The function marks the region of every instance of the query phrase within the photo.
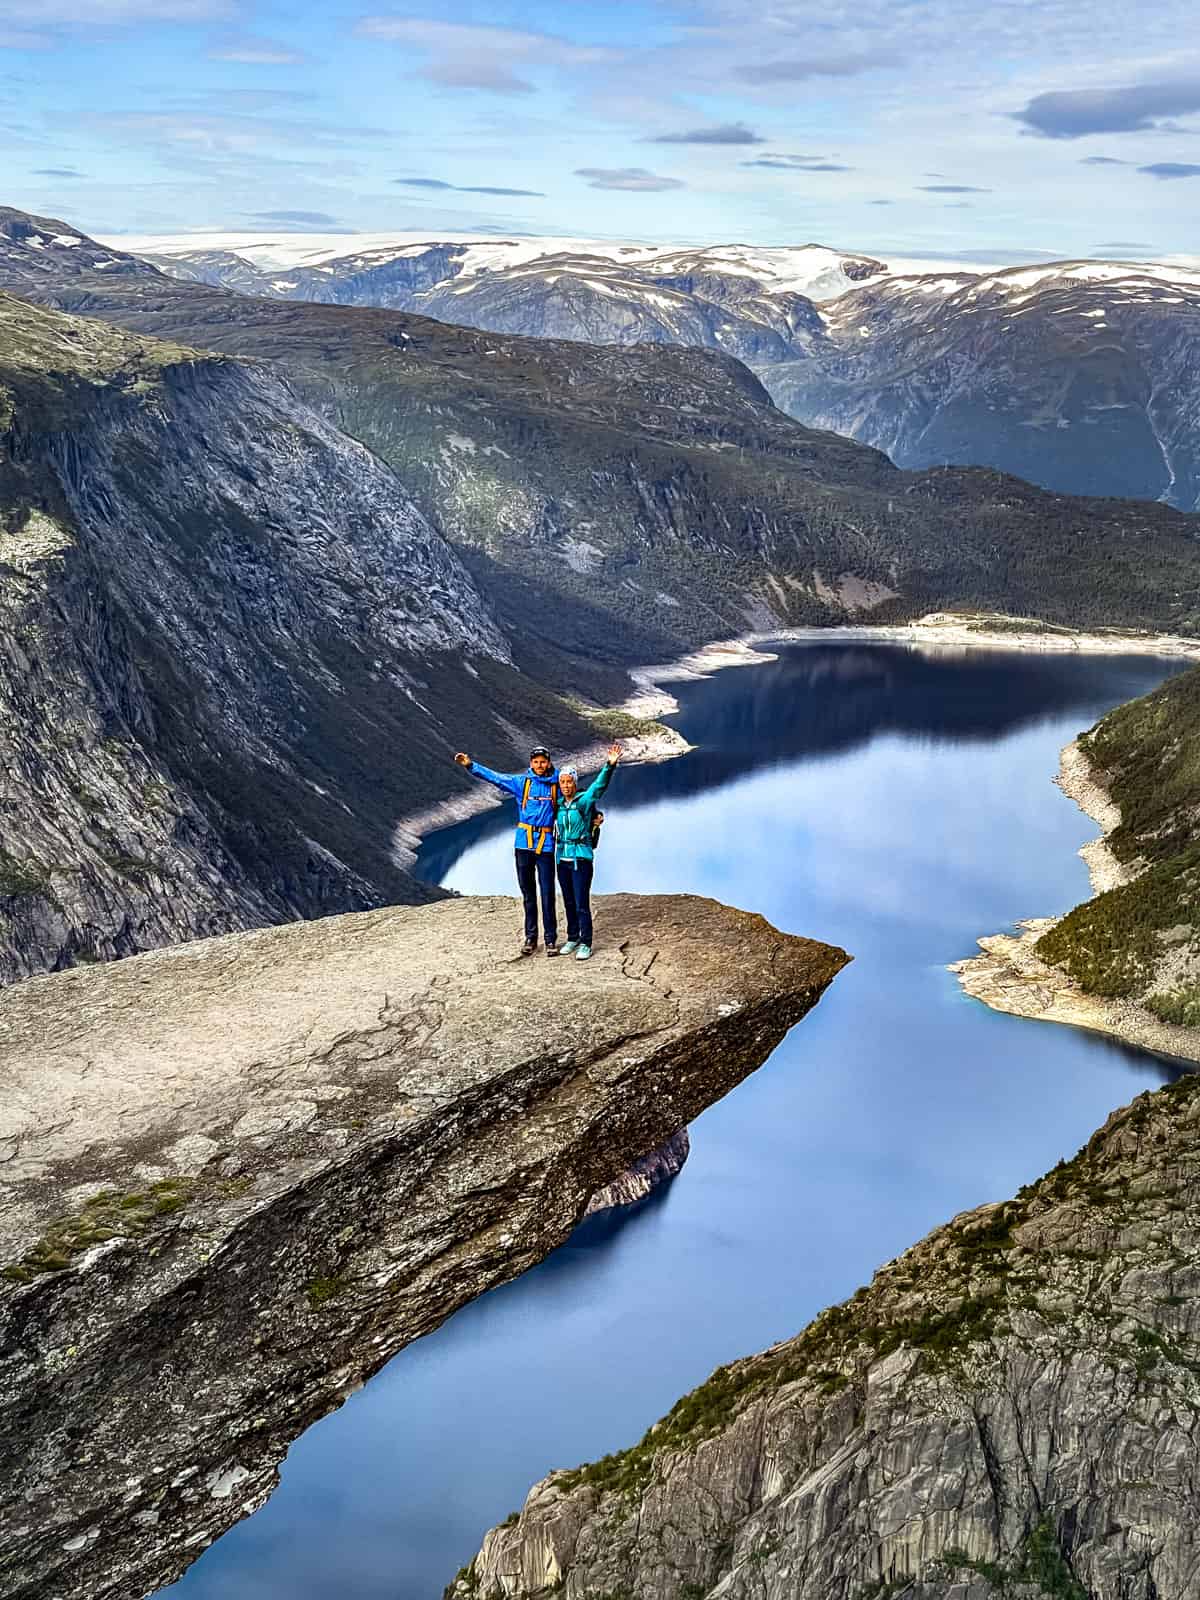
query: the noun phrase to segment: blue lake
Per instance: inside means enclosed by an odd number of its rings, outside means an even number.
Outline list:
[[[540,1268],[467,1307],[436,1333],[403,1351],[362,1391],[294,1444],[274,1499],[205,1554],[169,1594],[207,1600],[432,1600],[538,1477],[628,1444],[716,1365],[793,1333],[940,1221],[965,1208],[1005,1196],[1076,1149],[1112,1109],[1172,1074],[1170,1064],[1082,1032],[998,1015],[963,997],[945,964],[974,951],[976,937],[1067,908],[1090,892],[1077,847],[1097,830],[1051,783],[1061,746],[1111,706],[1151,688],[1179,664],[1149,659],[974,652],[925,656],[902,646],[816,643],[782,648],[777,662],[682,686],[675,724],[697,749],[676,762],[619,770],[608,796],[597,891],[700,892],[761,912],[779,927],[843,945],[856,959],[763,1069],[692,1125],[693,1156],[676,1182],[619,1221],[593,1220]],[[461,892],[514,892],[510,819],[498,811],[430,839],[421,868]],[[546,962],[546,981],[570,990],[573,964]]]

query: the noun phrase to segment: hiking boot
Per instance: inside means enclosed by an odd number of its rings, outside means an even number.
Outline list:
[[[589,959],[592,954],[592,950],[591,946],[585,943],[581,943],[575,954],[575,960],[580,961]]]
[[[533,954],[537,948],[537,940],[528,940],[527,938],[520,952],[522,956],[528,956]]]
[[[561,955],[568,956],[572,954],[579,948],[580,940],[570,939],[561,946]]]
[[[560,952],[557,942],[549,942],[546,947],[546,957],[553,957],[558,956]]]

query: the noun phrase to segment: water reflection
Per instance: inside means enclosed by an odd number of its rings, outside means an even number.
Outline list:
[[[404,1351],[364,1391],[296,1443],[274,1500],[210,1551],[176,1588],[194,1600],[434,1600],[490,1523],[506,1516],[538,1476],[628,1443],[718,1363],[789,1335],[938,1222],[967,1207],[1006,1195],[1077,1148],[1113,1107],[1174,1074],[1174,1065],[1082,1032],[994,1014],[963,997],[944,965],[1018,917],[1064,909],[1088,892],[1077,846],[1095,830],[1050,784],[1059,746],[1114,703],[1148,689],[1172,668],[1149,660],[1010,655],[924,658],[897,647],[820,646],[789,649],[778,663],[684,686],[677,724],[698,749],[680,762],[620,773],[611,793],[599,872],[601,889],[702,891],[762,912],[779,926],[842,943],[856,959],[763,1069],[693,1125],[693,1154],[680,1179],[622,1223],[590,1224],[536,1271],[468,1307],[436,1334]],[[510,892],[511,828],[494,813],[429,844],[423,865],[463,891]],[[569,992],[571,963],[546,969]]]

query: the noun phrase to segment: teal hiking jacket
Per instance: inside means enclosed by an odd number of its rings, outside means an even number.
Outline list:
[[[594,855],[591,839],[592,822],[598,803],[605,793],[616,767],[607,761],[593,783],[570,801],[559,795],[556,817],[556,854],[559,861],[592,860]]]

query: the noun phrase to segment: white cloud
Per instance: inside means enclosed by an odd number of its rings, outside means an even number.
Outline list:
[[[211,59],[251,65],[296,65],[305,63],[310,59],[306,53],[279,42],[264,38],[246,35],[231,38],[222,42],[208,52]]]
[[[632,192],[661,192],[687,187],[682,180],[660,175],[641,167],[611,168],[584,167],[575,169],[576,175],[585,178],[591,188]]]
[[[36,17],[31,17],[31,6],[24,0],[0,0],[0,24],[8,20],[27,25],[32,19],[41,27],[58,26],[109,26],[151,22],[206,22],[230,16],[237,10],[234,0],[47,0],[36,5]]]
[[[393,41],[426,52],[429,58],[420,70],[422,76],[448,87],[483,90],[508,94],[533,92],[534,84],[519,75],[515,68],[547,67],[562,69],[596,65],[617,60],[620,53],[606,47],[579,45],[557,35],[501,27],[444,22],[434,19],[373,16],[362,19],[354,29],[360,36]]]

